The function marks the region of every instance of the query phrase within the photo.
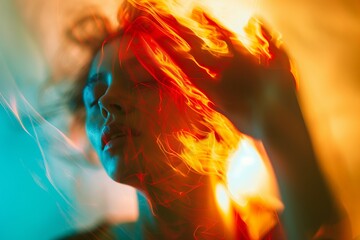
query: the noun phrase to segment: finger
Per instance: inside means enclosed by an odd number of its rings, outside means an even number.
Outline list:
[[[268,29],[268,26],[262,22],[261,23],[261,30],[262,34],[265,38],[269,44],[269,51],[272,56],[269,67],[274,68],[290,69],[290,63],[289,58],[287,54],[284,49],[279,42],[279,39],[275,39]]]

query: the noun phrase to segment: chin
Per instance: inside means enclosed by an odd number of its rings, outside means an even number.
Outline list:
[[[135,166],[139,165],[134,162],[136,161],[128,161],[128,164],[126,164],[122,161],[114,161],[118,164],[114,167],[110,165],[106,170],[106,171],[110,178],[116,182],[123,184],[129,185],[135,187],[139,187],[141,183],[140,179],[141,179],[139,172],[141,171],[137,168],[135,168]]]

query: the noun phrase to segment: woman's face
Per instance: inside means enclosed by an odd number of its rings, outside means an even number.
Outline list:
[[[115,37],[101,49],[93,60],[86,86],[83,92],[83,97],[86,109],[86,130],[91,143],[98,154],[105,169],[111,178],[119,182],[131,184],[133,181],[142,180],[144,176],[150,176],[153,181],[165,171],[172,169],[169,165],[174,166],[181,164],[164,153],[160,148],[158,142],[170,146],[173,151],[180,152],[183,147],[173,134],[179,131],[191,131],[193,125],[199,123],[200,116],[185,105],[185,100],[177,93],[159,84],[139,63],[132,50],[129,37]]]

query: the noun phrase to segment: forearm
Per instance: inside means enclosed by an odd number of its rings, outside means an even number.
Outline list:
[[[280,191],[285,207],[285,211],[283,215],[283,221],[290,239],[309,239],[319,229],[321,225],[336,222],[339,218],[339,213],[329,188],[318,164],[307,128],[304,121],[296,96],[292,89],[281,93],[283,94],[281,102],[275,101],[268,102],[262,118],[263,119],[261,132],[263,143],[271,161],[278,180]]]

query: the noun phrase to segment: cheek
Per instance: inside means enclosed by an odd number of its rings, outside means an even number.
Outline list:
[[[187,106],[184,98],[169,94],[169,93],[158,94],[160,95],[155,96],[147,101],[144,101],[143,107],[140,107],[141,114],[143,115],[142,121],[147,121],[146,126],[147,124],[149,131],[154,130],[155,133],[164,133],[171,134],[180,130],[189,130],[190,125],[195,122],[199,120],[198,116]]]
[[[149,90],[138,92],[136,98],[136,103],[137,113],[139,114],[139,118],[138,120],[142,123],[140,124],[148,129],[145,130],[149,131],[154,130],[154,129],[158,124],[159,126],[159,111],[161,111],[161,96],[158,91],[153,89],[149,89]]]
[[[86,123],[85,126],[86,133],[89,140],[94,149],[97,151],[100,149],[101,145],[101,138],[99,126],[95,120],[94,122],[94,119],[90,117],[87,117]]]
[[[199,114],[192,110],[186,103],[186,99],[178,93],[159,89],[158,90],[142,92],[141,95],[138,95],[136,107],[139,115],[140,127],[142,131],[151,144],[147,143],[143,145],[148,145],[155,149],[158,144],[157,141],[165,141],[169,143],[177,145],[176,136],[173,134],[181,131],[190,132],[196,134],[197,129],[203,129],[201,122],[202,118]]]

